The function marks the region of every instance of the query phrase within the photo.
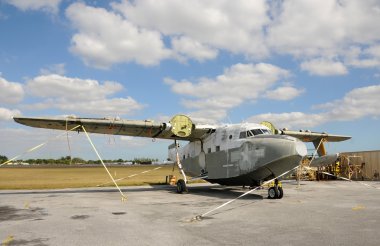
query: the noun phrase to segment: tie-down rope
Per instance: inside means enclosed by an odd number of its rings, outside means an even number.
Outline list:
[[[283,176],[297,168],[298,166],[294,168],[285,172],[282,174],[274,178],[263,183],[262,185],[250,190],[239,196],[238,197],[226,202],[221,205],[210,210],[200,215],[198,215],[192,219],[192,221],[196,220],[200,220],[210,213],[215,211],[237,200],[240,198],[245,196],[256,190],[261,187]]]
[[[344,177],[334,175],[330,173],[322,171],[318,171],[321,173],[329,176],[336,177],[336,178],[351,182],[358,183],[363,185],[369,187],[377,189],[380,189],[380,187],[377,187],[373,185],[370,185],[366,183],[360,181],[354,180],[349,179]],[[305,167],[306,169],[311,170],[313,169],[309,167]]]
[[[126,202],[127,198],[123,193],[112,176],[104,163],[97,150],[91,139],[84,126],[83,125],[81,126],[89,141],[92,147],[102,164],[112,181],[115,185],[119,191],[121,195],[121,200]]]
[[[153,171],[157,170],[163,167],[156,167],[156,168],[148,170],[138,173],[133,174],[123,178],[120,178],[115,180],[116,182],[119,181],[129,178],[130,178],[143,174]],[[112,183],[112,181],[110,182],[108,182],[97,185],[97,187],[98,187]]]
[[[67,132],[65,132],[53,137],[42,143],[27,150],[21,154],[14,157],[8,160],[1,164],[0,163],[0,167],[4,165],[6,165],[13,161],[13,160],[17,159],[22,156],[26,154],[36,150],[40,148],[48,143],[54,139],[58,138],[65,134]],[[71,131],[72,131],[80,127],[80,125],[78,125],[74,127],[70,129],[68,130]]]
[[[210,210],[200,215],[198,215],[192,219],[192,221],[196,220],[200,220],[207,215],[239,199],[240,198],[245,196],[256,190],[261,187],[283,176],[299,167],[300,165],[297,166],[272,179],[265,182],[259,186],[246,192],[238,197],[226,202],[221,205]],[[324,140],[323,137],[320,141],[318,146],[313,154],[312,158],[310,162],[310,163],[314,160],[316,153],[319,148],[319,147]]]
[[[321,173],[340,179],[347,181],[352,182],[353,180],[343,177],[337,176],[327,172],[321,171]],[[310,162],[309,165],[310,167],[310,165],[314,159],[316,153],[319,148],[319,147],[324,140],[323,138],[322,138],[319,143],[317,148],[316,149]],[[380,188],[372,185],[370,185],[360,181],[353,181],[360,184],[361,184],[365,186],[370,187],[377,189],[380,189]],[[307,169],[308,170],[312,170],[312,168],[305,166],[303,167]]]

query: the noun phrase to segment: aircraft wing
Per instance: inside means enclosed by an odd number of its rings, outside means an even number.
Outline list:
[[[322,133],[307,131],[294,131],[283,129],[285,130],[278,130],[278,134],[291,136],[299,139],[304,142],[313,142],[313,144],[319,156],[325,156],[327,153],[324,145],[323,142],[338,142],[347,140],[352,138],[349,136],[339,135],[335,135],[326,133]]]
[[[349,136],[339,135],[335,135],[326,133],[322,133],[306,131],[299,131],[283,130],[279,130],[279,134],[283,135],[287,135],[298,138],[299,139],[304,142],[313,142],[318,141],[321,139],[323,139],[328,142],[338,142],[347,140],[352,138]]]
[[[172,120],[167,123],[159,123],[149,120],[131,120],[112,118],[78,118],[74,117],[60,118],[55,118],[47,117],[43,118],[21,117],[14,117],[15,121],[21,124],[33,127],[42,128],[61,130],[69,130],[79,125],[83,126],[87,132],[103,134],[118,135],[166,139],[189,140],[189,141],[202,139],[210,134],[215,130],[211,127],[195,126],[188,117],[183,115],[177,115]],[[75,131],[82,131],[82,128],[76,128]]]

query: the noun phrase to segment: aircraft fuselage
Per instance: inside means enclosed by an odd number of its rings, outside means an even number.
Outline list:
[[[246,123],[242,124],[229,125],[215,128],[215,132],[211,134],[206,138],[202,140],[192,141],[178,150],[180,158],[184,171],[189,175],[195,177],[199,176],[212,183],[218,183],[224,185],[257,185],[262,181],[275,177],[299,165],[301,160],[307,153],[305,144],[296,138],[288,136],[271,134],[268,128],[258,124]],[[169,158],[175,161],[175,148],[172,146],[169,150]]]

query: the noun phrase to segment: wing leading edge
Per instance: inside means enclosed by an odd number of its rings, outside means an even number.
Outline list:
[[[174,129],[176,124],[166,123],[159,123],[149,120],[131,120],[112,118],[113,119],[103,118],[77,118],[73,117],[63,118],[52,118],[48,117],[44,118],[22,117],[14,117],[14,120],[18,123],[32,127],[61,130],[68,130],[80,125],[84,127],[87,132],[103,134],[131,136],[166,139],[189,140],[189,141],[202,139],[212,133],[213,129],[214,128],[197,126],[192,124],[191,128],[192,128],[188,136],[184,136],[176,135]],[[82,130],[80,127],[76,129]]]

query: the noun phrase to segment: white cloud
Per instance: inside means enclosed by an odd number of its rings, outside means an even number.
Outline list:
[[[51,74],[45,75],[38,76],[28,81],[26,87],[27,85],[28,92],[35,96],[47,98],[59,98],[64,97],[70,100],[89,100],[89,98],[95,99],[104,98],[109,95],[113,94],[122,90],[123,86],[119,83],[110,81],[106,81],[102,84],[95,80],[88,79],[72,78],[55,74]]]
[[[210,120],[219,120],[224,118],[227,114],[227,110],[237,106],[246,101],[254,101],[278,82],[289,75],[288,71],[270,64],[260,63],[258,64],[237,64],[225,69],[223,74],[213,78],[201,78],[193,82],[185,80],[181,81],[175,81],[166,77],[165,82],[171,86],[171,90],[177,94],[184,95],[192,99],[184,99],[182,103],[186,108],[195,109],[198,111],[190,113],[198,118],[207,118]]]
[[[353,66],[354,67],[363,68],[380,67],[380,45],[374,45],[368,48],[364,49],[363,49],[357,46],[353,46],[346,52],[345,57],[345,62],[349,65]]]
[[[152,143],[152,139],[148,138],[143,138],[127,136],[120,136],[120,140],[124,143],[125,143],[126,146],[134,148],[138,148],[146,146]]]
[[[258,123],[256,122],[268,121],[272,122],[277,128],[304,128],[313,127],[322,123],[326,122],[326,118],[324,114],[307,114],[300,112],[291,112],[289,113],[281,113],[277,114],[273,113],[267,113],[253,116],[247,119],[246,121]]]
[[[188,58],[192,58],[199,61],[203,61],[209,59],[214,59],[218,55],[218,51],[203,44],[198,41],[185,37],[181,37],[179,38],[173,38],[172,41],[172,46],[175,53],[179,55],[184,57],[184,59]]]
[[[283,53],[289,53],[295,55],[303,55],[319,56],[322,54],[335,54],[345,48],[349,44],[358,43],[365,44],[369,44],[379,40],[377,24],[380,20],[378,1],[361,1],[349,0],[345,1],[327,0],[322,5],[319,1],[316,0],[312,1],[283,1],[279,15],[274,17],[274,21],[269,30],[269,40],[272,46]]]
[[[12,120],[13,118],[13,116],[21,115],[21,112],[18,110],[12,110],[0,107],[0,121],[5,121]]]
[[[62,0],[6,0],[6,2],[24,11],[31,10],[41,10],[52,13],[57,13],[59,9],[59,5],[61,1]]]
[[[192,121],[197,124],[216,124],[220,123],[221,120],[226,118],[227,117],[227,113],[226,109],[214,108],[206,108],[202,109],[197,110],[199,111],[195,111],[188,113],[188,114]]]
[[[271,113],[256,115],[249,118],[248,121],[257,122],[265,120],[272,122],[279,127],[295,128],[297,127],[302,128],[313,127],[327,122],[338,121],[350,121],[366,117],[380,117],[380,109],[378,105],[380,105],[380,84],[371,86],[353,89],[349,92],[341,99],[328,103],[314,106],[314,109],[321,109],[325,111],[318,113],[308,114],[300,112],[280,113]]]
[[[82,58],[86,64],[100,68],[107,68],[114,64],[128,62],[133,62],[144,65],[155,65],[166,59],[177,59],[182,62],[191,59],[202,61],[213,59],[222,51],[245,56],[249,60],[255,61],[274,55],[290,55],[302,63],[302,69],[319,76],[347,74],[349,66],[365,68],[379,66],[380,60],[376,50],[379,45],[380,37],[377,23],[380,23],[380,3],[374,0],[365,1],[347,0],[343,1],[327,0],[322,5],[319,0],[305,1],[259,1],[240,0],[236,1],[220,0],[204,1],[200,0],[184,1],[168,0],[158,3],[153,0],[144,0],[128,1],[124,0],[119,3],[113,2],[110,9],[90,7],[82,3],[74,3],[66,10],[66,15],[78,31],[72,38],[71,51]],[[350,50],[353,47],[359,47],[359,52],[353,57]]]
[[[267,91],[264,96],[265,97],[274,100],[280,100],[285,101],[293,99],[296,97],[297,97],[304,92],[304,89],[298,89],[291,86],[282,86],[284,87],[279,87],[273,90]]]
[[[380,38],[377,25],[380,21],[380,6],[379,2],[374,0],[367,1],[345,0],[347,1],[325,0],[322,5],[319,1],[316,0],[312,1],[283,1],[273,18],[273,21],[268,28],[268,32],[267,41],[272,50],[280,54],[289,54],[303,61],[302,69],[306,70],[315,75],[343,75],[348,72],[345,65],[360,67],[367,67],[378,66],[378,61],[374,61],[372,54],[366,53],[366,48],[370,49],[374,46],[378,45]],[[354,60],[351,53],[351,47],[356,47],[358,52]],[[336,62],[327,62],[333,57]],[[364,60],[361,56],[365,56]]]
[[[314,59],[312,60],[306,61],[301,63],[301,69],[307,71],[311,74],[316,75],[325,76],[340,75],[344,75],[348,73],[348,71],[346,67],[340,62],[324,59]]]
[[[48,75],[42,75],[29,80],[26,85],[29,93],[34,96],[46,99],[42,102],[26,106],[29,108],[38,109],[57,108],[62,110],[66,113],[72,112],[73,113],[77,112],[82,113],[102,115],[118,115],[129,114],[144,107],[143,106],[130,97],[122,98],[108,98],[112,95],[123,90],[123,86],[119,83],[110,81],[106,81],[102,84],[95,80],[74,78],[67,77],[55,74]]]
[[[45,68],[40,69],[40,74],[45,75],[56,74],[60,75],[64,75],[66,73],[65,69],[65,65],[64,63],[60,63],[58,64],[54,64],[50,65]]]
[[[281,53],[286,53],[298,56],[316,56],[320,55],[321,51],[329,52],[334,48],[336,44],[344,38],[345,33],[342,26],[343,18],[342,19],[341,7],[337,4],[335,0],[328,0],[321,4],[317,1],[284,1],[281,6],[281,10],[276,17],[268,30],[268,41],[272,47]]]
[[[89,114],[93,115],[110,116],[117,116],[129,114],[142,109],[144,106],[138,103],[137,101],[130,97],[125,98],[100,99],[88,99],[88,101],[83,101],[73,102],[69,100],[63,99],[55,102],[52,106],[57,108],[65,112],[75,112]]]
[[[371,117],[376,117],[380,116],[380,107],[379,109],[380,101],[380,85],[372,85],[374,86],[363,87],[354,89],[349,92],[345,95],[343,99],[338,100],[328,103],[315,106],[316,109],[322,109],[327,110],[326,116],[330,120],[353,120],[368,116]]]
[[[170,37],[185,36],[205,45],[220,49],[224,49],[234,53],[243,53],[252,56],[263,56],[267,54],[266,48],[263,44],[263,31],[264,25],[268,24],[269,19],[266,13],[268,9],[265,0],[251,1],[242,0],[234,1],[204,1],[200,0],[186,1],[167,0],[159,3],[153,0],[143,1],[137,1],[132,2],[124,1],[119,4],[112,4],[114,9],[121,12],[127,19],[139,26],[150,29],[159,31],[165,35]]]
[[[369,48],[364,52],[367,53],[368,53],[368,54],[373,56],[377,58],[380,58],[380,43],[379,45],[375,45]]]
[[[142,28],[139,28],[129,21],[121,16],[115,13],[102,8],[98,8],[87,6],[82,3],[74,3],[67,8],[66,13],[67,17],[78,31],[72,38],[70,50],[75,54],[80,56],[88,66],[89,65],[100,68],[107,68],[116,63],[129,62],[134,62],[144,65],[153,65],[157,64],[163,59],[167,58],[171,55],[170,51],[166,49],[160,33]]]
[[[5,79],[1,77],[0,78],[0,103],[3,103],[12,104],[20,102],[23,98],[24,94],[24,92],[23,88],[21,84],[16,82],[10,82]]]

